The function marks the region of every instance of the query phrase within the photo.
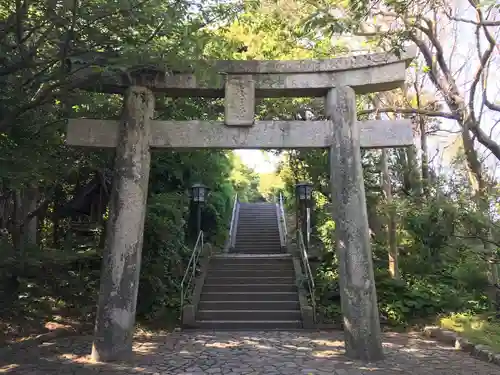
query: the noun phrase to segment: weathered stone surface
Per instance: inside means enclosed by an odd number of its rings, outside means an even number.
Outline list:
[[[182,313],[182,323],[184,327],[187,327],[192,328],[196,327],[195,308],[192,304],[185,304],[187,305],[183,306]]]
[[[0,373],[20,375],[87,375],[94,374],[109,375],[113,374],[178,375],[227,374],[266,375],[364,375],[368,374],[387,375],[489,375],[498,374],[498,366],[480,360],[453,349],[444,347],[432,340],[426,340],[414,335],[390,333],[384,336],[383,340],[386,359],[372,364],[349,359],[344,356],[344,349],[341,332],[198,332],[177,332],[169,334],[157,334],[135,337],[134,352],[126,361],[111,364],[90,362],[87,355],[90,344],[89,338],[79,337],[57,340],[50,343],[12,352],[0,352]]]
[[[236,74],[251,73],[263,73],[267,74],[286,73],[305,73],[326,72],[341,71],[357,69],[363,69],[403,61],[408,65],[416,57],[416,49],[414,46],[402,51],[400,58],[392,53],[383,53],[363,54],[340,57],[333,59],[320,59],[298,60],[234,60],[216,61],[215,68],[220,72]]]
[[[346,354],[350,357],[370,361],[383,359],[379,316],[373,270],[362,166],[360,151],[360,134],[356,117],[355,93],[350,87],[343,87],[330,90],[326,99],[326,114],[333,124],[332,145],[330,153],[331,182],[333,206],[332,215],[335,222],[335,236],[339,266],[341,300],[346,346]]]
[[[406,67],[416,54],[416,49],[410,49],[399,58],[394,55],[385,53],[350,56],[327,60],[267,61],[220,61],[213,63],[204,63],[205,78],[191,73],[167,74],[160,69],[155,77],[148,77],[149,88],[156,92],[161,92],[173,97],[191,97],[195,96],[216,97],[224,97],[225,74],[253,74],[257,97],[323,97],[331,87],[350,86],[358,93],[365,93],[396,89],[404,83]],[[95,69],[75,63],[73,67],[75,81],[82,82],[81,87],[102,92],[116,93],[123,92],[131,83],[130,75],[118,71],[112,75],[109,69],[103,70],[102,74],[97,74]],[[88,77],[92,77],[93,84],[86,82]]]
[[[225,92],[225,124],[229,126],[252,126],[254,122],[255,112],[255,87],[253,79],[251,75],[229,75],[226,77]]]
[[[314,321],[315,317],[314,316],[314,311],[312,307],[310,306],[304,306],[306,307],[301,307],[301,311],[303,326],[304,329],[313,329],[315,328]]]
[[[120,122],[115,161],[115,168],[110,205],[110,215],[108,223],[105,251],[102,269],[98,308],[92,357],[96,360],[107,361],[125,357],[130,354],[132,347],[132,337],[134,329],[141,257],[150,165],[149,141],[150,137],[150,120],[153,116],[154,100],[152,92],[146,88],[134,86],[128,90],[125,97],[122,118]]]
[[[151,147],[182,149],[214,148],[237,149],[251,148],[260,149],[301,148],[328,148],[332,143],[332,135],[334,124],[329,121],[256,121],[255,126],[242,128],[225,126],[223,122],[194,121],[151,121]],[[360,131],[360,144],[362,148],[402,147],[413,144],[412,124],[410,120],[396,120],[392,121],[372,120],[358,123]],[[73,119],[68,121],[67,143],[75,146],[96,147],[116,147],[118,122],[109,120]]]

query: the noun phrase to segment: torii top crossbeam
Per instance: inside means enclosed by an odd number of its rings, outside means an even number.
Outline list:
[[[359,94],[390,90],[400,87],[405,79],[405,70],[416,54],[416,48],[407,48],[399,57],[392,53],[378,53],[319,60],[264,61],[254,60],[227,60],[196,62],[196,71],[203,71],[203,74],[194,74],[190,66],[182,72],[173,72],[154,66],[133,67],[127,71],[115,70],[104,61],[96,59],[75,58],[70,61],[70,69],[78,80],[85,82],[82,88],[107,93],[120,93],[130,86],[139,83],[150,88],[153,92],[162,93],[172,97],[224,97],[225,85],[228,76],[247,76],[252,79],[256,97],[323,97],[330,88],[340,86],[350,86]],[[98,66],[107,67],[100,72]]]

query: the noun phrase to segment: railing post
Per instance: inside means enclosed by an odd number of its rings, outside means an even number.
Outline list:
[[[226,250],[228,250],[233,247],[234,247],[234,243],[237,227],[237,219],[239,211],[239,198],[237,194],[235,196],[232,213],[229,235],[228,245]]]

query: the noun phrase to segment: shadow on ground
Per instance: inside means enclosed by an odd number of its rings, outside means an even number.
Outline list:
[[[491,375],[500,373],[498,366],[480,361],[458,351],[412,334],[394,333],[384,335],[385,361],[369,364],[349,360],[344,356],[342,334],[338,332],[200,332],[192,331],[150,336],[137,336],[134,347],[134,354],[128,362],[107,364],[91,363],[88,356],[91,345],[91,337],[76,337],[57,340],[21,350],[3,350],[0,354],[0,374],[40,375],[44,374],[79,375],[95,374],[182,375],[221,374],[233,375],[237,374],[296,375],[304,374],[355,375],[367,374],[458,375],[462,374]]]

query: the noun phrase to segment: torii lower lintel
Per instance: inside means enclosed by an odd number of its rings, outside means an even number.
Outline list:
[[[151,138],[148,145],[153,148],[169,148],[179,150],[208,148],[217,149],[308,149],[327,148],[331,147],[334,123],[330,121],[258,121],[252,126],[238,127],[225,125],[224,122],[191,120],[193,121],[151,121]],[[361,148],[372,148],[405,147],[413,144],[413,134],[411,120],[372,120],[359,122]],[[117,147],[119,122],[111,120],[71,119],[68,124],[67,143],[74,146],[93,147]]]

